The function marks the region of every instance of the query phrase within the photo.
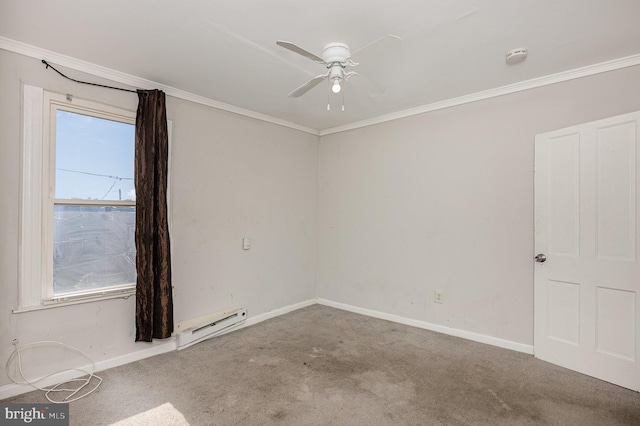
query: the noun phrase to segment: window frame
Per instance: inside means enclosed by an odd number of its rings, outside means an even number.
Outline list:
[[[19,298],[17,312],[119,297],[127,298],[135,294],[135,282],[98,289],[53,295],[53,230],[54,218],[53,213],[55,205],[80,205],[135,206],[135,201],[105,200],[71,200],[55,198],[55,159],[56,111],[62,110],[135,125],[136,112],[121,108],[57,93],[46,91],[41,88],[24,84],[23,89],[23,143],[21,151],[22,168],[21,193],[21,223],[19,253]]]
[[[44,132],[45,140],[43,144],[43,175],[47,180],[43,181],[43,222],[43,226],[45,241],[43,245],[43,262],[45,267],[44,298],[45,303],[61,299],[79,297],[86,297],[96,293],[101,294],[115,292],[119,293],[123,291],[135,289],[135,282],[110,286],[100,290],[83,290],[55,295],[53,291],[54,210],[57,205],[90,206],[116,206],[135,207],[135,201],[127,200],[90,200],[62,199],[55,196],[57,158],[56,157],[56,139],[57,111],[64,111],[127,124],[135,125],[135,112],[130,111],[81,99],[77,99],[50,92],[45,92],[45,104],[48,108],[48,112],[44,116]],[[133,145],[136,141],[131,141]]]

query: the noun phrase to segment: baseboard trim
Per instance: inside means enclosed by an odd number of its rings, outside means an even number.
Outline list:
[[[454,328],[417,320],[411,319],[397,315],[354,306],[325,299],[319,298],[316,303],[323,305],[351,312],[398,323],[466,339],[528,354],[533,355],[533,346],[507,340],[469,331]]]
[[[127,364],[157,355],[176,350],[175,336],[166,340],[149,348],[100,361],[94,363],[94,373]],[[51,376],[37,383],[39,387],[46,387],[84,376],[85,375],[75,370],[68,370]],[[1,400],[36,390],[28,385],[16,384],[11,384],[0,387],[0,400]],[[92,367],[91,365],[79,367],[80,370],[91,371]]]
[[[280,308],[252,317],[250,312],[248,313],[248,317],[243,325],[235,329],[236,330],[253,325],[257,324],[266,320],[280,316],[296,310],[311,306],[317,303],[317,299],[310,299],[305,301],[290,305]]]

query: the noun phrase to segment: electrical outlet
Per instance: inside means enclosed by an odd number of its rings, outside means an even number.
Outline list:
[[[434,303],[437,303],[442,304],[444,301],[444,293],[443,291],[435,290],[434,293]]]

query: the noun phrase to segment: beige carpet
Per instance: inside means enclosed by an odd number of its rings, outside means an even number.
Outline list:
[[[640,425],[640,395],[636,393],[535,359],[528,355],[317,305],[291,313],[196,345],[182,351],[165,354],[99,373],[105,379],[97,393],[70,405],[71,425],[448,425]],[[15,397],[10,402],[47,402],[39,391]]]

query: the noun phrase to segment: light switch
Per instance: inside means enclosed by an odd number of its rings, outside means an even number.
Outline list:
[[[251,241],[249,238],[245,237],[244,239],[243,237],[243,249],[246,250],[250,250],[251,248]]]

